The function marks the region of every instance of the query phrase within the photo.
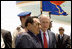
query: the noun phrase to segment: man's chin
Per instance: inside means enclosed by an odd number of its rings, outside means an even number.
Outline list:
[[[47,28],[44,28],[44,30],[47,30]]]

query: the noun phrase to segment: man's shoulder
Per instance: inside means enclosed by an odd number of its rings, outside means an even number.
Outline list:
[[[13,34],[16,34],[24,30],[21,26],[19,26],[15,28],[13,32]]]
[[[17,26],[14,31],[17,31],[21,29],[21,26]]]
[[[15,27],[17,28],[13,31],[16,32],[25,32],[25,28],[20,27],[22,26],[17,26],[19,27]]]
[[[10,32],[10,31],[2,29],[1,28],[1,33],[6,33]]]
[[[54,34],[55,34],[55,33],[49,30],[48,31],[49,33]]]
[[[22,33],[16,36],[16,40],[21,40],[22,38],[22,40],[29,37],[26,33]]]
[[[8,35],[6,34],[11,34],[10,31],[2,29],[1,28],[1,32],[3,36]]]
[[[22,40],[26,40],[31,41],[32,39],[33,38],[29,35],[27,34],[23,34],[25,35],[21,35],[23,36],[19,39]]]
[[[64,34],[65,37],[69,37],[70,39],[70,36],[66,34]]]

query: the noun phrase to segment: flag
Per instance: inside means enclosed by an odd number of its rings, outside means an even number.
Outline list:
[[[68,15],[62,8],[60,5],[64,3],[66,1],[42,1],[42,11],[46,11],[51,13],[49,14],[58,15]]]

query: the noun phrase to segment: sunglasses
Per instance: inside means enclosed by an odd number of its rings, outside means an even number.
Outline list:
[[[64,32],[64,29],[59,29],[59,31],[63,30]]]

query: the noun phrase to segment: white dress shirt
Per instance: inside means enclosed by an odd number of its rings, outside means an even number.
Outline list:
[[[63,35],[64,34],[60,35],[60,39],[62,39]]]
[[[49,47],[49,37],[47,29],[45,32],[46,36],[45,34],[47,41]],[[43,33],[42,29],[41,31],[40,29],[41,33],[41,36],[43,44],[44,44]]]

